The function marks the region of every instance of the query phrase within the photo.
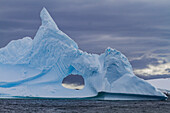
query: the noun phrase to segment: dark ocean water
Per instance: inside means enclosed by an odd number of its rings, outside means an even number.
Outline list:
[[[166,101],[106,101],[86,100],[65,100],[45,99],[0,99],[0,113],[7,112],[11,112],[22,113],[26,112],[31,113],[40,113],[55,113],[53,112],[60,113],[81,113],[85,112],[96,113],[170,113],[170,99],[169,99]]]

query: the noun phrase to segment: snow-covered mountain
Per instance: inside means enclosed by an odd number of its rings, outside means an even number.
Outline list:
[[[19,98],[24,97],[63,98],[84,98],[116,100],[133,99],[164,99],[168,98],[163,94],[154,87],[148,83],[134,75],[132,67],[129,62],[127,58],[120,52],[114,49],[108,47],[102,55],[94,54],[89,54],[80,50],[75,42],[68,36],[59,29],[45,8],[43,8],[40,15],[42,22],[42,24],[33,40],[29,36],[18,40],[12,41],[5,47],[0,49],[0,97],[2,98],[9,97],[7,98],[15,97]],[[62,86],[62,82],[64,78],[71,74],[80,75],[84,78],[85,84],[84,89],[78,90],[68,89]]]

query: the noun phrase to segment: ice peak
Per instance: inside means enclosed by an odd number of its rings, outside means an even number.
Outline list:
[[[44,7],[41,11],[40,16],[42,21],[42,25],[45,26],[49,26],[50,24],[50,27],[54,26],[57,30],[58,28],[56,24],[50,15],[46,8]]]

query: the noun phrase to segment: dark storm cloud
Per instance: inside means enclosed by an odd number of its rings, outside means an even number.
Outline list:
[[[14,39],[22,38],[28,36],[34,37],[37,30],[41,23],[39,16],[40,11],[44,7],[46,7],[61,30],[67,34],[78,43],[79,47],[84,50],[88,52],[95,53],[101,53],[109,46],[117,49],[124,53],[130,60],[134,58],[139,57],[143,55],[149,50],[162,47],[169,50],[170,40],[170,1],[166,0],[160,0],[162,1],[154,0],[102,0],[49,0],[11,0],[0,0],[0,40],[1,38],[0,47],[5,46],[8,42]],[[144,64],[139,64],[139,67],[147,67],[146,61]],[[149,65],[149,61],[145,59]]]

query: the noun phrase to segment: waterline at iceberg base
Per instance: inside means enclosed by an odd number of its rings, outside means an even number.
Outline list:
[[[22,39],[12,41],[5,47],[0,49],[0,98],[50,98],[61,99],[65,98],[72,99],[88,99],[111,100],[164,100],[167,98],[164,94],[159,91],[154,87],[148,83],[134,75],[132,67],[129,62],[127,58],[120,52],[114,49],[108,47],[102,55],[94,54],[89,54],[80,50],[75,42],[68,36],[59,29],[45,8],[42,9],[40,16],[42,21],[42,25],[40,27],[33,40],[29,36]],[[62,86],[62,82],[64,78],[71,74],[76,75],[81,75],[84,79],[84,83],[85,85],[83,89],[77,90],[69,89]]]

